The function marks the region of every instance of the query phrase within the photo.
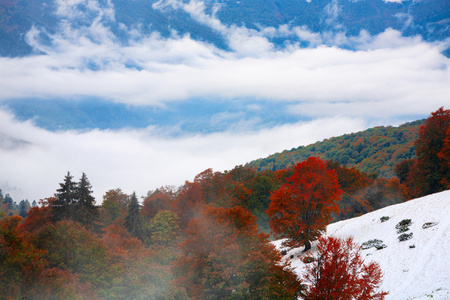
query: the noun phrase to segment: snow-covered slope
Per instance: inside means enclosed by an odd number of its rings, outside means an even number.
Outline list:
[[[384,273],[382,290],[391,292],[385,299],[390,300],[416,299],[450,299],[450,191],[445,191],[381,209],[359,217],[331,224],[327,227],[327,235],[342,238],[353,236],[355,241],[360,244],[375,239],[381,240],[387,247],[380,250],[372,248],[361,251],[366,261],[374,260],[379,263]],[[412,239],[399,242],[396,226],[403,219],[411,219],[412,223],[406,233],[413,233]],[[293,254],[292,265],[300,275],[304,266],[299,258],[302,248],[289,251],[286,256],[288,260]],[[381,217],[390,217],[387,221],[381,222]],[[428,228],[423,228],[424,223],[430,223]]]

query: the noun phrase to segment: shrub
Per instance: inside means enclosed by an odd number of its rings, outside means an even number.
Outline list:
[[[379,250],[387,247],[383,242],[382,240],[374,239],[363,243],[362,246],[362,250],[366,250],[371,248],[374,247]]]
[[[411,219],[405,219],[401,221],[394,227],[397,229],[397,234],[399,234],[405,232],[409,230],[409,226],[412,224]]]
[[[405,219],[401,221],[395,226],[396,229],[400,229],[402,227],[407,227],[411,225],[412,223],[411,219]]]
[[[403,233],[405,234],[401,234],[398,238],[400,242],[412,239],[413,235],[413,233],[408,233],[410,234]]]
[[[387,247],[387,245],[383,244],[379,245],[375,245],[374,247],[378,250],[381,250]]]
[[[339,299],[372,299],[381,300],[389,293],[378,290],[382,277],[382,271],[376,261],[364,266],[360,253],[360,248],[354,243],[352,238],[342,240],[331,237],[324,238],[320,237],[317,247],[318,249],[314,256],[314,262],[310,264],[306,265],[306,270],[303,277],[305,284],[305,289],[300,293],[304,300]]]
[[[381,223],[382,222],[385,222],[389,220],[389,216],[384,216],[380,218]]]
[[[407,227],[401,227],[397,230],[397,234],[399,234],[407,231],[410,229]]]
[[[429,228],[437,225],[439,223],[437,222],[426,222],[428,223],[424,223],[422,226],[423,229]]]

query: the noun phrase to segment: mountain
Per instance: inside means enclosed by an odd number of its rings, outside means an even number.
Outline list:
[[[448,269],[450,262],[450,250],[448,246],[450,242],[450,220],[447,215],[450,210],[450,190],[430,195],[403,203],[390,206],[364,215],[359,217],[331,224],[327,228],[327,235],[343,239],[353,236],[355,242],[366,247],[368,241],[378,239],[381,246],[383,243],[386,247],[379,250],[373,247],[361,251],[366,261],[374,261],[379,263],[384,274],[381,290],[390,292],[385,300],[398,300],[441,299],[450,299],[450,273]],[[304,265],[301,259],[303,249],[293,249],[286,254],[285,259],[290,259],[295,271],[301,275]],[[404,241],[399,241],[396,225],[404,220],[411,220],[411,224],[405,233],[412,233],[412,238]],[[282,241],[277,241],[275,245],[279,245]],[[315,251],[314,245],[311,251]]]
[[[238,1],[206,0],[202,2],[205,12],[217,18],[224,24],[245,27],[256,30],[271,27],[275,28],[285,25],[292,27],[306,28],[314,32],[342,32],[351,36],[358,36],[363,29],[371,34],[377,34],[389,28],[399,30],[406,36],[420,35],[427,41],[443,40],[450,35],[449,1],[443,0],[398,1],[367,0],[363,1],[333,0],[256,0]],[[181,35],[189,33],[192,38],[213,44],[226,50],[227,44],[218,30],[208,25],[201,19],[195,18],[194,10],[199,8],[200,1],[150,0],[120,1],[122,0],[77,2],[72,4],[78,7],[84,7],[85,14],[74,19],[67,20],[67,15],[53,0],[9,0],[0,2],[0,56],[20,56],[30,54],[33,50],[26,40],[26,34],[33,26],[44,29],[49,33],[55,33],[61,24],[67,21],[80,27],[96,17],[91,15],[90,8],[103,7],[114,9],[114,17],[106,21],[118,39],[125,43],[133,39],[124,31],[124,27],[137,29],[143,34],[157,32],[165,37],[170,36],[174,31]],[[273,37],[273,41],[282,46],[287,42],[302,42],[291,35],[280,37]]]
[[[306,146],[302,146],[271,155],[268,157],[249,162],[248,166],[255,168],[259,171],[269,169],[274,171],[293,166],[311,156],[317,156],[325,160],[333,160],[349,167],[355,167],[362,171],[369,173],[377,173],[383,177],[390,178],[395,175],[393,169],[395,164],[406,159],[410,159],[415,158],[415,154],[414,141],[416,140],[420,126],[424,120],[419,120],[395,127],[391,126],[381,126],[354,133],[331,138]]]

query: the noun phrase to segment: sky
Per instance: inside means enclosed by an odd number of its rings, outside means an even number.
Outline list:
[[[449,59],[440,53],[448,47],[450,40],[428,43],[420,37],[405,37],[390,28],[375,37],[362,30],[358,37],[349,37],[343,32],[313,32],[305,27],[282,26],[256,29],[222,24],[213,11],[207,13],[203,2],[195,0],[188,2],[171,0],[155,2],[154,9],[174,8],[183,11],[202,24],[220,34],[228,46],[226,50],[175,32],[166,39],[156,32],[145,34],[138,28],[118,24],[130,39],[125,43],[115,36],[108,24],[115,22],[114,7],[109,1],[84,0],[58,1],[54,14],[61,20],[55,33],[35,25],[23,38],[34,48],[33,54],[22,57],[0,57],[0,101],[28,101],[96,99],[139,109],[153,107],[175,116],[170,123],[157,121],[143,128],[134,127],[68,130],[47,130],[38,126],[34,120],[19,120],[5,104],[0,107],[0,188],[17,202],[23,199],[36,200],[52,196],[69,170],[77,181],[84,171],[91,182],[97,203],[101,203],[103,194],[109,189],[120,188],[126,193],[144,196],[149,191],[165,185],[179,186],[207,168],[222,171],[283,150],[380,125],[395,125],[427,117],[441,106],[448,108],[450,91]],[[270,42],[273,37],[295,36],[309,46],[290,43],[281,47]],[[183,122],[198,123],[196,130],[184,130]],[[211,108],[198,111],[199,100]],[[277,118],[269,117],[276,109]]]

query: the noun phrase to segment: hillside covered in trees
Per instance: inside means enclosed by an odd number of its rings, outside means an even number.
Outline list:
[[[340,253],[339,261],[346,261],[360,248],[348,241],[321,238],[330,222],[358,216],[392,204],[404,202],[409,199],[450,189],[450,111],[440,108],[423,122],[414,143],[416,158],[404,160],[394,166],[395,177],[388,179],[345,166],[334,160],[323,160],[317,157],[308,157],[305,161],[283,169],[258,171],[248,166],[237,166],[230,171],[218,172],[208,169],[178,188],[165,186],[150,192],[140,200],[136,193],[126,194],[119,188],[109,190],[104,194],[102,203],[97,206],[87,174],[83,173],[77,182],[68,171],[54,195],[39,201],[39,206],[23,204],[26,214],[18,215],[22,210],[12,205],[10,196],[2,196],[0,215],[0,294],[8,299],[295,299],[301,295],[304,299],[322,299],[323,289],[314,289],[296,276],[289,262],[282,259],[282,254],[270,241],[274,238],[285,238],[287,247],[304,246],[307,252],[313,241],[318,240],[326,252]],[[342,283],[348,287],[344,295],[362,299],[384,299],[385,292],[378,289],[382,272],[378,264],[363,266],[360,258],[355,261],[357,272],[345,282],[333,282],[337,271],[347,273],[347,264],[335,269],[325,254],[323,278],[316,283],[325,282],[331,296]],[[371,291],[369,296],[361,298],[364,291]]]
[[[404,160],[415,158],[415,151],[414,142],[418,135],[419,129],[424,120],[419,120],[395,127],[389,126],[385,127],[381,126],[350,134],[346,134],[338,137],[334,137],[306,146],[302,146],[250,162],[248,166],[255,168],[259,171],[266,170],[278,170],[290,167],[312,156],[315,156],[325,160],[332,160],[350,168],[354,167],[362,171],[369,173],[377,173],[380,177],[390,178],[394,176],[394,165]]]

